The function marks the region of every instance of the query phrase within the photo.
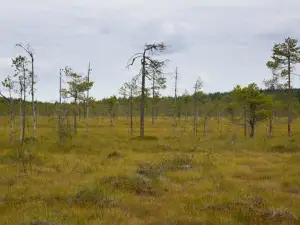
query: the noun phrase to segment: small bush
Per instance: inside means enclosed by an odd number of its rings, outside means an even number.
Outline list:
[[[187,154],[184,154],[180,155],[174,156],[171,158],[163,160],[160,167],[163,168],[164,171],[172,170],[185,169],[189,167],[191,167],[193,160],[193,156],[185,155]]]
[[[276,209],[278,210],[272,210],[265,212],[262,213],[261,216],[263,219],[264,220],[270,221],[283,222],[283,221],[290,222],[289,224],[296,224],[294,223],[298,221],[298,218],[292,213],[286,210],[280,210]]]
[[[278,145],[273,145],[272,147],[267,150],[270,152],[286,153],[300,152],[300,146],[294,146],[296,145],[292,146]]]
[[[69,203],[71,204],[75,204],[80,206],[84,206],[88,205],[95,206],[99,208],[116,206],[116,201],[109,196],[108,195],[103,189],[97,186],[96,187],[92,187],[84,188],[78,191],[75,196],[69,199]]]
[[[191,168],[192,160],[193,162],[193,157],[191,157],[187,155],[178,155],[168,159],[164,159],[161,163],[157,164],[149,163],[141,164],[138,166],[137,173],[152,179],[157,178],[163,174],[164,172],[178,170],[178,169],[182,169],[186,170]]]
[[[113,188],[121,190],[127,191],[134,194],[139,195],[158,196],[162,194],[162,188],[160,184],[157,180],[154,180],[148,179],[142,176],[135,176],[131,177],[127,176],[112,176],[110,177],[105,177],[102,179],[102,183],[107,184]]]
[[[152,141],[156,141],[159,139],[155,136],[146,136],[142,137],[138,136],[139,137],[132,137],[131,140],[137,140]]]
[[[153,179],[153,178],[157,178],[162,174],[163,170],[159,165],[156,165],[152,163],[144,163],[146,164],[141,164],[138,166],[137,173]]]
[[[28,223],[25,224],[27,225],[61,225],[61,224],[50,222],[49,222],[45,220],[34,220]]]
[[[110,153],[107,155],[107,158],[118,158],[122,157],[122,154],[118,153],[120,152],[114,151]]]

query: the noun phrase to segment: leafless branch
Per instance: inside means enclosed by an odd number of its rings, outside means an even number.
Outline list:
[[[126,69],[127,68],[128,68],[133,65],[136,59],[142,57],[143,53],[137,53],[135,54],[131,57],[130,58],[127,63]],[[130,62],[131,60],[131,64]]]
[[[29,44],[28,43],[25,47],[22,43],[18,43],[20,44],[16,44],[16,47],[20,47],[28,53],[31,58],[33,58],[33,50]]]

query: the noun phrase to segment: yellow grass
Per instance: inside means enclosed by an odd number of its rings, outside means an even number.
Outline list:
[[[216,120],[210,119],[207,135],[203,137],[202,122],[199,122],[199,133],[197,139],[192,133],[192,120],[178,122],[176,132],[173,132],[171,119],[158,119],[153,127],[147,117],[145,140],[131,138],[129,134],[129,122],[122,117],[115,121],[115,127],[110,127],[108,119],[103,120],[89,119],[89,129],[86,135],[83,121],[81,121],[77,136],[67,141],[61,147],[57,145],[56,122],[43,118],[39,118],[38,143],[25,144],[22,150],[26,152],[24,159],[32,155],[31,168],[29,162],[25,162],[27,174],[23,172],[24,168],[17,157],[18,145],[10,146],[8,142],[8,129],[7,118],[0,119],[0,225],[29,224],[36,220],[44,220],[45,224],[133,224],[159,225],[234,224],[300,224],[297,218],[300,214],[300,134],[295,132],[293,137],[286,137],[286,120],[276,120],[274,137],[267,138],[265,123],[260,123],[254,140],[244,139],[242,127],[234,126],[226,120],[222,120],[222,132],[216,129],[217,125]],[[138,118],[135,119],[135,136],[138,135]],[[300,128],[300,121],[294,121],[295,131]],[[234,129],[238,134],[235,142],[233,137]]]

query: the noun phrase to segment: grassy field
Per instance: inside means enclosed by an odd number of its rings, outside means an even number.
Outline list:
[[[77,136],[67,141],[61,147],[57,145],[56,122],[39,117],[38,142],[34,144],[29,142],[22,147],[8,145],[8,129],[7,118],[1,117],[0,122],[0,225],[29,224],[49,225],[54,224],[87,224],[91,225],[102,224],[160,225],[249,224],[299,224],[300,210],[300,133],[295,132],[293,137],[286,137],[286,120],[276,120],[274,137],[268,138],[266,134],[266,128],[263,123],[259,126],[254,140],[244,139],[242,127],[233,125],[226,120],[222,120],[222,129],[216,129],[217,123],[213,119],[209,121],[207,134],[203,136],[202,123],[199,124],[199,134],[197,138],[192,134],[192,120],[179,122],[174,132],[171,119],[158,119],[153,127],[150,123],[150,118],[147,118],[146,129],[147,137],[143,140],[130,137],[127,120],[123,118],[115,121],[115,126],[110,128],[108,119],[90,119],[88,134],[85,133],[84,125],[82,120]],[[300,121],[294,121],[293,127],[300,132]],[[135,136],[138,135],[138,121],[135,123]],[[18,151],[23,152],[23,160],[18,159]],[[23,172],[26,167],[27,173]]]

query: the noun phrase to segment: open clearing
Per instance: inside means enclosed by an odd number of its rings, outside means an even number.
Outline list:
[[[151,118],[146,119],[146,139],[131,138],[128,129],[130,122],[123,118],[116,119],[114,128],[109,126],[109,119],[100,120],[90,119],[88,134],[85,133],[84,124],[80,124],[77,136],[68,140],[61,146],[57,145],[56,122],[43,118],[39,118],[38,140],[36,144],[28,142],[22,150],[24,152],[23,161],[17,159],[18,145],[11,147],[8,143],[7,118],[2,117],[0,132],[0,216],[2,225],[23,224],[90,224],[136,224],[159,225],[234,224],[299,224],[300,210],[300,133],[294,133],[293,137],[286,137],[286,121],[277,120],[275,124],[274,137],[267,139],[265,126],[262,122],[258,127],[254,140],[244,139],[242,127],[234,126],[226,120],[222,120],[222,130],[216,130],[216,121],[210,120],[207,134],[204,138],[199,122],[199,137],[195,138],[192,133],[192,118],[188,122],[183,119],[178,123],[175,133],[172,127],[172,119],[159,118],[153,127],[150,123]],[[137,117],[135,123],[135,137],[139,134]],[[294,121],[294,128],[300,127],[300,121]],[[238,135],[233,138],[234,129]],[[24,166],[28,172],[24,174]],[[33,132],[31,126],[29,132]]]

